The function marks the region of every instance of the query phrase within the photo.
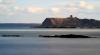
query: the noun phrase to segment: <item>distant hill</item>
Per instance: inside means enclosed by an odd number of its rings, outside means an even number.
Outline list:
[[[22,28],[20,29],[27,28],[37,28],[42,24],[32,23],[0,23],[0,28],[3,29],[3,28],[7,29],[10,28],[8,29],[20,28],[18,29]]]
[[[99,20],[91,19],[80,19],[76,17],[74,17],[71,15],[70,17],[64,18],[46,18],[43,22],[41,26],[41,27],[46,28],[100,28],[100,21]]]

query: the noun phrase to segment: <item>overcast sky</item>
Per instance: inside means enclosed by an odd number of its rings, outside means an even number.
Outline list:
[[[100,0],[0,0],[0,23],[39,23],[43,22],[43,20],[47,17],[67,17],[72,14],[74,16],[80,17],[81,19],[86,18],[92,19],[96,19],[100,20]]]

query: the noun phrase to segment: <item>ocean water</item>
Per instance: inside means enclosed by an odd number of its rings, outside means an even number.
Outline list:
[[[94,37],[100,37],[100,29],[55,29],[57,28],[53,29],[52,28],[46,29],[42,28],[40,29],[36,28],[34,29],[0,29],[0,36],[5,35],[20,35],[22,37],[38,37],[40,35],[63,35],[70,34],[83,35]]]
[[[72,38],[73,39],[69,38],[41,38],[37,36],[42,35],[47,35],[62,34],[79,34],[92,36],[99,37],[100,35],[100,30],[98,29],[1,29],[0,31],[0,35],[4,35],[5,34],[9,35],[10,33],[10,35],[14,34],[21,35],[21,37],[4,37],[0,36],[0,55],[100,55],[100,38],[92,38],[88,39],[90,38],[85,39],[83,38],[84,39],[80,38],[76,39]]]

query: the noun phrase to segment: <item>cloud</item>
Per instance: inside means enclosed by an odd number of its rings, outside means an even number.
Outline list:
[[[51,8],[51,10],[53,13],[57,13],[61,12],[61,9],[56,7],[52,7],[54,8]]]
[[[46,9],[44,8],[38,7],[30,6],[25,9],[30,13],[42,13],[46,12]]]
[[[29,22],[33,20],[37,20],[35,21],[37,22],[39,22],[39,21],[44,19],[49,16],[52,17],[66,17],[68,15],[72,15],[70,14],[75,15],[86,16],[84,15],[88,16],[95,13],[96,14],[98,13],[99,15],[100,11],[99,12],[100,8],[99,5],[97,9],[96,5],[97,7],[96,3],[94,6],[94,3],[90,3],[89,1],[85,0],[77,0],[79,1],[73,0],[63,0],[63,2],[61,2],[61,0],[58,1],[60,2],[56,2],[43,4],[39,5],[41,4],[35,4],[35,3],[30,5],[30,3],[28,4],[24,3],[27,5],[23,5],[19,3],[17,4],[16,0],[0,0],[0,18],[1,18],[0,20],[2,20],[6,22],[7,22],[7,19],[10,23],[10,21],[13,22],[15,21],[13,20],[18,20],[15,22],[22,22],[26,21],[24,22]],[[30,19],[29,20],[29,21],[26,20]],[[55,0],[57,1],[59,0]],[[32,22],[36,22],[34,21]],[[81,14],[83,15],[80,15]]]
[[[52,7],[51,8],[53,16],[54,15],[58,17],[60,16],[61,17],[66,17],[68,13],[69,14],[74,14],[78,12],[79,10],[79,5],[75,3],[67,3],[65,4],[61,5],[63,4],[58,4],[57,6],[57,4]]]
[[[6,4],[11,5],[16,3],[16,0],[0,0],[0,4]]]
[[[95,9],[95,5],[88,3],[84,1],[80,1],[80,7],[83,8],[91,10]]]
[[[84,12],[84,11],[88,13],[89,12],[94,12],[92,11],[96,10],[96,5],[93,4],[89,2],[86,2],[86,0],[84,1],[82,0],[77,2],[73,1],[72,3],[72,1],[68,3],[64,4],[59,4],[54,7],[58,7],[53,9],[55,13],[60,13],[61,12],[71,14],[77,14],[82,11]],[[64,1],[64,3],[65,3],[65,2]]]
[[[18,6],[14,6],[14,8],[16,11],[21,10],[23,10]]]
[[[54,6],[58,4],[53,5],[53,7],[49,8],[45,8],[38,6],[29,6],[31,5],[24,7],[22,7],[15,4],[13,3],[16,3],[16,0],[0,0],[0,10],[1,8],[0,13],[3,14],[10,14],[8,15],[18,14],[24,12],[25,13],[38,14],[42,14],[46,13],[47,14],[51,13],[52,12],[53,15],[62,15],[59,13],[64,13],[65,10],[67,14],[68,13],[72,13],[71,14],[79,12],[81,9],[86,10],[86,9],[91,10],[95,9],[95,5],[89,3],[84,1],[80,1],[79,4],[72,2],[73,3],[69,2],[71,3],[67,3],[63,5]],[[10,3],[14,5],[7,4]],[[50,11],[51,11],[51,12],[50,12]]]
[[[71,13],[75,13],[78,12],[78,8],[76,7],[68,7],[70,8],[66,8],[67,12]]]
[[[60,15],[61,11],[61,8],[59,7],[51,7],[50,10],[52,12],[49,12],[53,15],[51,16],[58,17],[62,15]]]
[[[13,8],[15,4],[16,0],[0,0],[0,15],[3,15],[8,16],[12,14],[13,14],[14,11]]]

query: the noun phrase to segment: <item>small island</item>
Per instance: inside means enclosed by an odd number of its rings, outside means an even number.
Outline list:
[[[51,35],[53,36],[49,35],[39,35],[39,37],[50,38],[97,38],[95,37],[91,37],[83,35],[78,35],[72,34],[68,34],[66,35]]]

